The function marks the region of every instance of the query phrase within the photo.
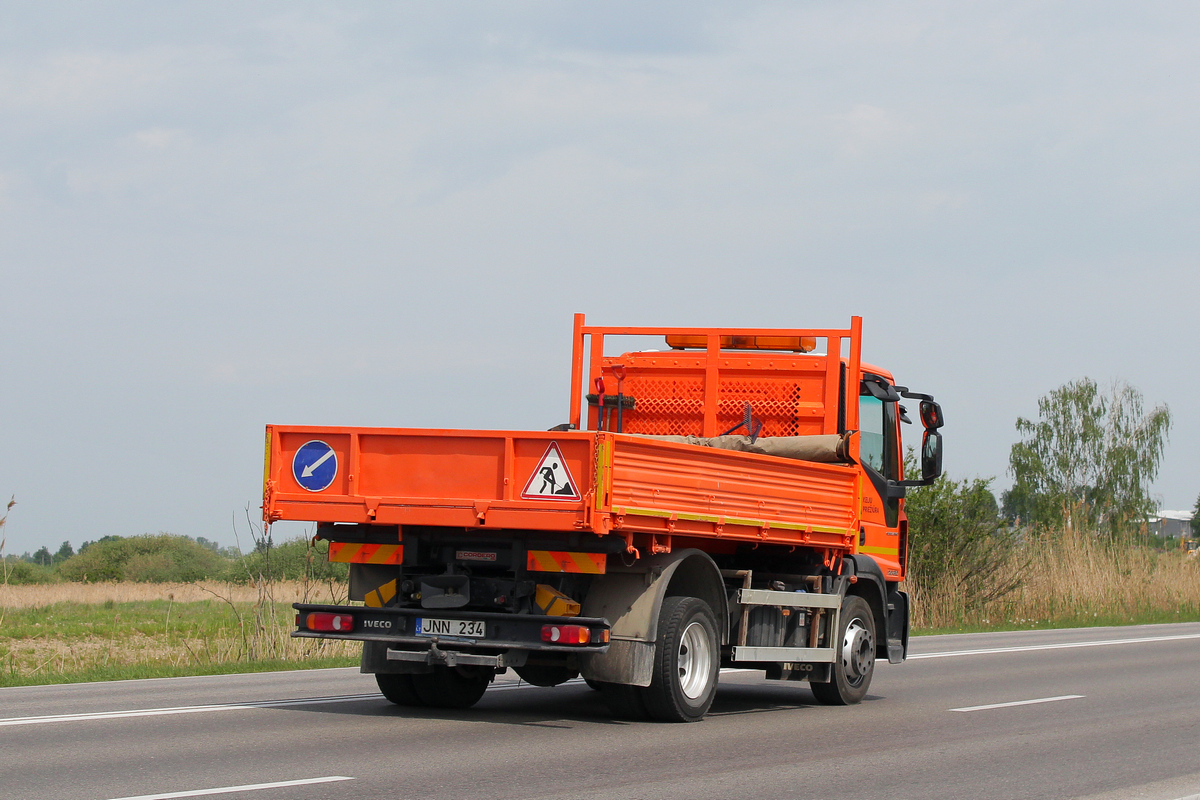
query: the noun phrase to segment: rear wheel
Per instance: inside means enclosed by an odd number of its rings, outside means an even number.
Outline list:
[[[417,696],[424,705],[442,708],[468,708],[474,705],[482,696],[493,678],[493,673],[483,668],[459,667],[434,667],[432,672],[411,675],[413,687]]]
[[[840,614],[837,658],[832,669],[832,680],[827,683],[810,683],[811,689],[818,702],[827,705],[847,705],[859,703],[865,696],[872,678],[875,659],[875,637],[874,620],[870,607],[863,598],[855,596],[847,596],[843,602]]]
[[[613,683],[595,682],[595,688],[599,689],[605,702],[617,717],[630,720],[641,721],[648,719],[650,715],[643,698],[645,690],[640,687]]]
[[[564,667],[537,665],[527,665],[522,667],[516,667],[515,670],[519,677],[527,683],[540,687],[553,687],[578,677],[578,671]]]
[[[392,703],[403,706],[421,706],[426,705],[417,694],[412,680],[413,676],[409,674],[376,673],[375,677],[381,693]]]
[[[644,702],[651,716],[661,721],[692,722],[700,720],[708,711],[714,698],[719,674],[720,655],[716,619],[708,604],[698,598],[688,597],[668,597],[663,602],[659,617],[654,668],[651,685],[642,691]]]

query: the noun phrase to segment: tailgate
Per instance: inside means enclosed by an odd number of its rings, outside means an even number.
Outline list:
[[[590,527],[590,498],[595,472],[594,434],[574,432],[525,432],[278,426],[268,426],[263,510],[266,521],[286,520],[549,530],[571,530]]]

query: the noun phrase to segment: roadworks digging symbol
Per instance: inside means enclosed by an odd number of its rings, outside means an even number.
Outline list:
[[[581,497],[576,484],[568,469],[556,441],[551,443],[533,472],[520,496],[524,499],[534,499],[579,501]]]

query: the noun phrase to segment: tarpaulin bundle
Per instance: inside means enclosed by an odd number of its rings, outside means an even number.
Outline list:
[[[747,435],[728,435],[712,437],[634,434],[645,438],[722,449],[753,453],[821,463],[849,463],[847,437],[843,434],[817,435],[782,437],[760,437],[753,440]]]

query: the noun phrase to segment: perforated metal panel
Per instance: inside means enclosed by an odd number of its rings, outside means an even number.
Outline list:
[[[751,404],[754,421],[763,421],[761,436],[794,436],[812,432],[806,429],[807,419],[800,418],[800,401],[804,393],[800,382],[793,377],[774,379],[743,379],[722,377],[719,383],[719,392],[717,422],[718,432],[723,432],[744,420],[744,407],[747,402]],[[814,384],[810,384],[809,393],[815,396]],[[743,427],[738,433],[747,433]]]
[[[763,437],[822,434],[825,375],[816,364],[803,363],[795,369],[778,368],[764,369],[765,361],[751,365],[742,357],[737,367],[722,367],[718,377],[717,433],[731,429],[744,419],[745,404],[750,403],[755,422],[761,421]],[[617,359],[605,359],[604,378],[610,395],[617,383],[610,371],[612,362],[621,361],[628,372],[624,384],[624,393],[635,398],[636,406],[623,412],[623,432],[659,435],[702,435],[705,372],[702,361],[693,358],[688,366],[667,358],[627,354]],[[610,429],[616,428],[616,410],[610,412]]]
[[[636,399],[636,407],[624,413],[624,432],[660,435],[699,435],[703,411],[703,378],[656,377],[652,375],[631,372],[625,382],[625,390]]]

